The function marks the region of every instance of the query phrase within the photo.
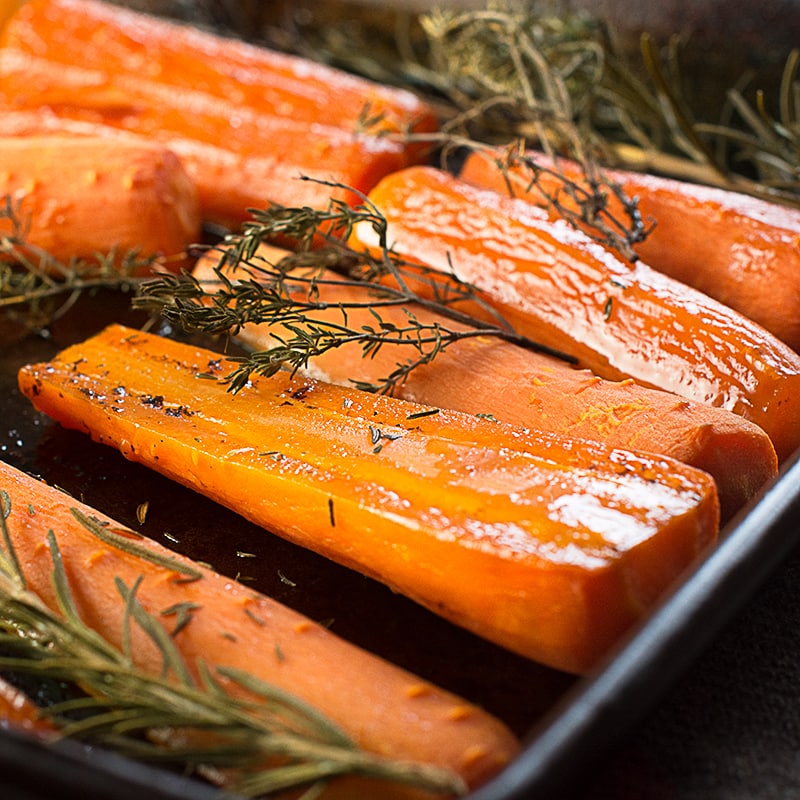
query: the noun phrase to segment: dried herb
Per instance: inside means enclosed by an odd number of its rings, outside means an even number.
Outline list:
[[[295,371],[306,367],[311,358],[347,344],[360,344],[363,357],[368,359],[385,346],[410,355],[404,359],[398,357],[397,367],[378,384],[356,382],[356,387],[370,391],[389,392],[419,366],[429,363],[452,343],[476,336],[493,336],[568,360],[569,356],[517,335],[480,297],[471,286],[456,277],[406,262],[389,249],[385,218],[365,199],[355,208],[333,199],[325,210],[276,206],[255,212],[240,234],[231,234],[224,240],[213,286],[205,286],[190,276],[164,276],[143,283],[133,305],[158,313],[187,332],[235,335],[248,323],[281,325],[288,335],[274,331],[275,346],[243,356],[229,357],[238,366],[224,378],[233,393],[241,389],[253,374],[269,376],[285,367]],[[341,318],[333,320],[320,314],[331,309],[320,297],[320,287],[334,282],[339,286],[370,286],[369,295],[362,301],[335,304]],[[353,249],[345,241],[355,224],[369,224],[377,231],[381,252],[379,256]],[[259,244],[286,236],[298,243],[298,249],[273,264],[257,254]],[[349,324],[348,311],[367,307],[375,323],[356,327]],[[413,306],[423,307],[456,324],[424,323],[413,314]],[[380,310],[395,306],[404,309],[408,324],[400,325],[382,319]],[[467,301],[482,307],[490,321],[483,321],[458,309]],[[339,276],[335,281],[325,277],[325,270],[335,270]],[[425,284],[426,290],[418,293],[412,286],[416,283]]]
[[[301,788],[316,792],[332,779],[345,775],[359,775],[392,782],[409,783],[435,793],[462,794],[465,789],[457,775],[424,764],[400,763],[361,751],[335,725],[295,697],[242,671],[221,667],[213,671],[199,662],[201,681],[194,680],[169,631],[137,601],[138,583],[128,586],[118,579],[116,587],[122,601],[125,645],[118,650],[83,623],[74,602],[54,532],[48,535],[60,615],[52,612],[26,588],[25,575],[15,555],[6,522],[12,506],[7,491],[0,494],[0,670],[65,682],[78,688],[81,693],[42,710],[64,737],[80,738],[138,759],[181,765],[190,771],[224,770],[235,792],[252,797]],[[130,652],[130,633],[136,625],[158,646],[164,663],[161,677],[145,674],[134,666]],[[235,683],[258,699],[245,702],[226,693],[220,678]],[[191,607],[174,607],[161,613],[175,616],[178,626],[191,625]],[[99,527],[84,515],[74,512],[77,519],[96,535]]]

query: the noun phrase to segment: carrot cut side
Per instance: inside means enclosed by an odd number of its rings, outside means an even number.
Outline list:
[[[53,566],[46,533],[53,530],[80,618],[118,648],[124,644],[124,604],[114,584],[119,578],[130,587],[141,577],[136,596],[145,609],[158,618],[166,608],[191,607],[191,619],[173,638],[194,678],[199,679],[198,663],[241,670],[281,688],[306,701],[347,732],[361,748],[393,758],[434,764],[456,772],[473,788],[507,765],[520,749],[516,739],[500,721],[467,702],[347,642],[298,613],[138,535],[86,505],[0,461],[0,487],[12,501],[6,525],[28,586],[51,610],[59,610],[51,578]],[[164,656],[144,632],[133,626],[131,651],[138,666],[149,673],[159,675]],[[100,540],[77,520],[74,509],[122,537],[130,537],[154,556],[141,556]],[[396,795],[386,785],[381,796],[404,798],[420,796],[415,790],[398,787]],[[224,688],[234,696],[246,696],[239,684],[217,676]],[[197,579],[186,580],[187,568]],[[171,562],[158,564],[157,557]]]
[[[176,271],[187,264],[186,248],[199,240],[201,232],[200,208],[196,188],[175,154],[157,143],[143,140],[112,140],[106,137],[89,136],[81,137],[53,133],[28,136],[0,136],[0,196],[9,197],[22,228],[25,245],[42,249],[65,264],[73,258],[92,260],[99,256],[116,252],[118,260],[132,252],[155,257],[158,264]],[[0,233],[8,237],[15,232],[11,219],[0,220]]]
[[[51,362],[21,369],[19,386],[37,407],[67,427],[79,429],[169,477],[203,493],[277,534],[381,581],[446,618],[516,652],[566,671],[587,670],[690,563],[714,541],[720,520],[716,489],[710,475],[674,461],[528,431],[489,420],[284,375],[256,380],[233,396],[214,378],[227,368],[218,354],[114,325],[93,338],[66,350]]]
[[[631,381],[607,381],[550,356],[524,349],[495,338],[487,336],[460,340],[438,353],[432,363],[416,367],[393,391],[394,396],[428,405],[493,416],[502,421],[547,432],[602,442],[609,446],[664,455],[711,473],[717,483],[723,521],[728,519],[777,474],[777,456],[768,435],[756,425],[730,411],[681,399],[673,394],[643,387]],[[402,361],[415,355],[412,348],[385,347],[365,358],[358,342],[337,347],[311,359],[303,374],[341,385],[382,382]],[[366,305],[375,300],[375,287],[347,285],[333,272],[318,274],[315,289],[319,302],[329,307],[312,313],[312,318],[357,329],[375,324],[375,318]],[[251,260],[238,270],[221,267],[222,251],[212,249],[198,260],[191,274],[212,293],[220,270],[232,281],[265,280],[262,268],[277,264],[289,251],[263,244]],[[416,304],[409,305],[379,308],[381,319],[401,329],[409,323],[409,314],[420,323],[461,331],[463,327]],[[236,337],[252,350],[267,350],[276,344],[275,336],[290,337],[292,332],[278,326],[247,324]],[[295,291],[305,300],[306,288],[296,286]]]
[[[646,239],[635,247],[636,252],[649,266],[697,289],[738,311],[770,331],[796,351],[800,351],[800,214],[798,210],[721,189],[699,186],[668,178],[618,170],[607,170],[608,177],[620,185],[629,197],[637,197],[640,214],[656,224]],[[531,173],[520,164],[501,168],[489,154],[475,152],[467,158],[460,173],[461,178],[469,183],[537,202],[537,190],[530,187]],[[580,185],[583,180],[579,168],[571,162],[559,161],[556,168]],[[558,179],[542,171],[536,179],[544,190],[559,192]],[[622,218],[621,204],[610,194],[609,210]],[[547,166],[549,162],[541,155],[532,153],[533,161]],[[570,203],[562,191],[559,196],[563,202]]]
[[[156,140],[177,154],[197,187],[205,220],[235,226],[248,217],[249,208],[265,208],[272,202],[290,206],[327,207],[331,195],[351,204],[359,198],[354,192],[366,192],[382,177],[407,163],[402,145],[385,137],[350,132],[329,125],[258,113],[198,92],[158,85],[134,76],[116,84],[102,71],[67,65],[5,49],[0,64],[0,105],[9,113],[26,111],[32,128],[37,123],[53,128],[55,118],[71,129],[78,125],[98,133],[111,128]],[[341,184],[341,188],[326,186],[321,181]]]
[[[752,421],[768,433],[781,460],[800,447],[800,356],[760,326],[717,301],[640,263],[626,264],[563,221],[551,221],[545,212],[524,201],[474,187],[432,167],[411,167],[385,177],[370,194],[370,199],[387,219],[389,242],[399,254],[472,283],[518,332],[576,358],[580,365],[609,380],[632,378],[642,384],[669,391],[693,401],[725,408]],[[359,225],[354,241],[361,246],[376,247],[374,231]]]

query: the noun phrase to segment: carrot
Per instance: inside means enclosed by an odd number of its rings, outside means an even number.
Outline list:
[[[64,351],[49,363],[24,367],[19,374],[20,388],[39,410],[177,481],[203,493],[277,534],[381,581],[455,623],[516,652],[563,670],[581,672],[590,667],[695,557],[714,541],[718,524],[718,502],[713,480],[705,473],[673,461],[515,428],[498,422],[286,375],[256,380],[233,396],[211,376],[227,369],[220,354],[112,325],[97,336]]]
[[[124,76],[145,77],[161,85],[193,93],[197,90],[230,103],[239,109],[248,108],[308,123],[324,123],[352,132],[362,127],[366,115],[381,120],[374,128],[386,131],[433,131],[438,125],[433,109],[409,91],[384,86],[307,59],[216,35],[184,25],[92,0],[30,0],[9,20],[0,45],[32,54],[47,53],[47,59],[69,66],[77,62],[88,68],[109,72],[113,81]]]
[[[725,408],[756,423],[770,436],[780,459],[784,459],[800,446],[800,357],[766,330],[724,305],[640,263],[626,264],[563,221],[549,221],[546,213],[526,201],[506,197],[492,190],[481,190],[434,168],[412,167],[384,178],[370,194],[370,200],[387,219],[390,242],[399,253],[442,271],[452,271],[475,286],[519,333],[576,357],[580,365],[607,379],[633,378],[637,382],[675,393],[687,399]],[[356,244],[375,247],[374,232],[361,225],[353,237]]]
[[[97,125],[107,134],[109,128],[142,135],[162,143],[176,153],[198,188],[204,219],[233,227],[249,217],[249,208],[264,208],[272,202],[290,206],[326,207],[331,195],[351,204],[357,198],[350,190],[365,192],[382,176],[402,166],[407,160],[402,145],[385,137],[355,133],[321,123],[311,125],[301,120],[258,113],[203,93],[171,88],[133,77],[113,84],[105,72],[60,64],[5,49],[0,62],[0,107],[7,111],[39,112],[41,124],[52,126],[52,116],[59,118],[70,128],[77,122]],[[335,182],[350,189],[332,189],[319,181]]]
[[[115,250],[120,258],[134,249],[144,257],[156,256],[159,264],[176,270],[185,264],[186,247],[199,239],[201,232],[199,206],[196,190],[177,157],[164,147],[148,141],[115,141],[101,137],[81,137],[54,134],[37,136],[0,136],[0,196],[10,197],[27,245],[44,249],[66,263],[73,257],[90,259]],[[15,231],[12,219],[0,219],[0,233],[7,237]]]
[[[489,413],[503,421],[548,432],[603,442],[609,446],[667,456],[710,473],[716,481],[723,520],[727,520],[777,473],[777,458],[771,440],[758,426],[729,411],[687,401],[665,392],[642,387],[630,380],[614,382],[595,377],[589,370],[577,370],[558,359],[488,337],[461,339],[440,352],[431,364],[419,366],[392,392],[396,397],[474,414]],[[346,344],[311,359],[304,374],[345,386],[352,381],[379,383],[409,354],[388,346],[364,358],[360,344]],[[319,302],[328,304],[328,309],[313,313],[313,318],[341,324],[344,320],[339,304],[369,304],[373,296],[369,288],[345,285],[336,274],[328,271],[316,285]],[[464,327],[411,302],[406,306],[380,309],[382,319],[401,328],[407,324],[409,311],[420,323],[460,330]],[[247,324],[236,337],[255,350],[266,350],[276,345],[275,337],[290,333],[265,324]],[[258,264],[277,264],[289,251],[263,244],[251,262],[257,271],[223,269],[230,279],[258,280]],[[198,260],[191,274],[211,292],[223,254],[219,250],[210,250]],[[366,308],[347,308],[347,324],[354,329],[376,324],[371,312]]]
[[[800,352],[800,211],[723,189],[694,185],[673,179],[619,170],[606,170],[607,177],[616,182],[629,196],[638,198],[639,209],[644,218],[655,222],[655,226],[646,239],[635,247],[636,252],[649,266],[697,289],[731,307],[763,326],[795,350]],[[536,200],[536,190],[529,191],[531,174],[523,165],[511,163],[504,171],[486,152],[475,152],[466,159],[460,175],[466,182]],[[559,161],[557,166],[567,177],[581,185],[583,178],[575,163]],[[544,172],[538,179],[544,189],[558,191],[558,179]],[[609,211],[621,214],[621,203],[609,195]],[[546,167],[550,162],[533,152],[532,159]]]
[[[172,637],[194,678],[199,679],[198,663],[241,670],[281,688],[311,704],[350,735],[361,748],[393,758],[419,761],[454,770],[473,788],[485,781],[517,754],[518,743],[502,722],[471,704],[337,637],[325,628],[282,605],[135,534],[104,515],[0,461],[0,487],[10,496],[9,535],[29,588],[51,609],[58,610],[46,532],[54,531],[80,618],[118,648],[123,646],[125,634],[122,601],[114,586],[117,578],[130,585],[142,578],[136,597],[147,610],[158,618],[163,610],[178,607],[192,608],[191,621]],[[134,663],[150,674],[161,674],[163,654],[141,630],[131,630]],[[77,520],[73,508],[149,551],[145,557],[101,541]],[[219,676],[224,688],[236,697],[246,690]],[[198,580],[185,580],[187,567]],[[155,560],[169,558],[173,566]]]
[[[43,715],[41,711],[25,693],[0,677],[0,729],[13,729],[27,732],[39,738],[46,739],[53,737],[55,733],[55,729]]]

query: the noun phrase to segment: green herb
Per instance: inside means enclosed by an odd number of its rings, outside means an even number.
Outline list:
[[[423,765],[397,763],[360,751],[336,726],[298,699],[242,671],[219,667],[213,672],[199,661],[200,680],[196,682],[168,632],[137,600],[138,581],[131,587],[117,579],[116,589],[124,603],[124,645],[118,650],[83,623],[74,601],[55,534],[50,530],[48,537],[60,614],[51,613],[26,587],[24,574],[14,553],[6,521],[12,506],[8,492],[0,493],[2,547],[0,553],[0,669],[69,682],[81,687],[86,695],[50,706],[46,711],[63,735],[99,743],[136,758],[183,764],[190,769],[216,766],[239,771],[240,778],[232,788],[249,797],[301,787],[318,787],[340,775],[365,775],[384,780],[412,783],[435,792],[461,793],[464,789],[458,778],[444,771]],[[132,664],[130,640],[134,626],[142,630],[161,652],[163,663],[162,676],[145,675]],[[220,679],[228,680],[254,694],[260,701],[242,701],[226,693]],[[183,746],[159,741],[158,730],[182,731]],[[191,624],[190,614],[197,606],[184,604],[161,612],[186,617],[183,624]],[[98,527],[87,515],[74,512],[77,519],[96,535]],[[282,658],[279,644],[275,653]]]

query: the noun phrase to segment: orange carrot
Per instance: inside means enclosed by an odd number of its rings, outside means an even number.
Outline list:
[[[600,379],[587,370],[577,370],[558,359],[488,337],[462,339],[439,353],[431,364],[418,367],[392,393],[404,399],[474,414],[487,413],[503,421],[544,431],[598,441],[617,448],[634,449],[670,457],[711,473],[717,483],[723,521],[728,519],[777,473],[777,459],[771,440],[758,426],[729,411],[688,401],[666,392],[642,387],[630,380],[615,382]],[[387,345],[365,359],[360,344],[346,344],[311,359],[304,374],[344,386],[353,381],[380,383],[411,353]],[[368,304],[375,298],[369,287],[346,286],[335,273],[325,273],[316,286],[319,301],[329,308],[312,313],[312,318],[342,324],[345,320],[339,304]],[[413,303],[403,307],[381,308],[380,317],[401,329],[408,323],[408,311],[420,322],[460,331],[464,327]],[[267,350],[276,344],[275,335],[287,336],[290,332],[266,325],[249,324],[236,337],[252,349]],[[289,252],[264,244],[250,263],[256,269],[222,270],[232,280],[259,280],[258,266],[277,263]],[[213,249],[199,259],[191,274],[211,292],[223,253]],[[347,308],[347,324],[355,329],[376,323],[368,308]]]
[[[11,729],[24,731],[42,739],[52,738],[55,734],[55,729],[43,715],[40,710],[26,694],[0,677],[0,729]]]
[[[384,86],[319,63],[201,31],[191,27],[93,0],[31,0],[10,19],[0,45],[34,54],[47,53],[47,59],[67,65],[78,64],[108,73],[113,81],[124,76],[143,77],[161,85],[181,89],[180,93],[200,91],[241,109],[251,109],[309,123],[324,123],[352,132],[362,127],[364,116],[380,117],[379,129],[429,131],[436,129],[437,121],[433,109],[410,92]]]
[[[569,354],[597,375],[613,380],[627,377],[698,402],[726,408],[756,423],[768,433],[781,460],[800,447],[800,356],[755,323],[705,295],[640,263],[626,264],[563,221],[553,221],[531,203],[474,187],[434,168],[413,167],[386,177],[370,194],[370,199],[387,219],[389,241],[399,253],[440,270],[450,272],[473,284],[521,334]],[[374,248],[374,231],[360,226],[354,240]]]
[[[366,192],[379,178],[408,161],[402,145],[387,138],[351,132],[327,125],[262,114],[200,92],[165,86],[134,77],[113,84],[106,72],[71,66],[5,49],[0,60],[0,105],[7,113],[17,111],[39,112],[40,124],[52,126],[52,116],[62,119],[69,130],[77,121],[139,134],[163,143],[178,155],[198,189],[204,219],[234,226],[248,217],[248,208],[263,208],[274,202],[289,206],[326,207],[331,195],[350,203],[356,198],[350,191],[333,189],[318,182],[328,181]]]
[[[113,325],[96,336],[64,351],[49,363],[24,367],[19,375],[21,389],[34,405],[67,427],[79,429],[169,477],[203,493],[275,533],[381,581],[461,626],[519,653],[566,671],[587,670],[696,556],[714,541],[718,524],[718,501],[712,477],[678,462],[516,428],[490,420],[279,374],[269,379],[256,379],[234,396],[213,375],[228,370],[219,354]]]
[[[320,625],[278,603],[135,534],[104,515],[0,461],[0,487],[10,498],[9,535],[29,588],[51,609],[58,610],[46,532],[54,531],[80,618],[118,648],[124,644],[124,612],[114,583],[118,578],[130,586],[142,577],[136,596],[146,610],[158,618],[166,608],[192,607],[191,620],[172,637],[196,680],[200,660],[213,670],[217,667],[240,669],[305,700],[348,733],[361,748],[395,759],[419,761],[453,770],[472,787],[481,784],[509,762],[519,750],[515,738],[501,722],[466,701],[344,641]],[[164,656],[143,631],[133,629],[131,652],[137,665],[149,673],[160,674]],[[129,537],[149,553],[145,557],[100,540],[77,520],[73,508],[125,538]],[[230,694],[241,697],[245,689],[217,675]],[[171,558],[171,564],[157,563],[156,558]],[[198,579],[186,580],[187,568]]]
[[[0,136],[0,196],[11,198],[26,244],[43,249],[66,263],[72,257],[91,259],[115,250],[120,258],[134,249],[143,257],[156,256],[159,264],[176,270],[185,264],[186,246],[199,240],[201,232],[199,205],[196,190],[177,157],[163,146],[147,141],[127,141],[53,134],[37,136]],[[0,232],[7,236],[14,232],[11,219],[0,220]]]
[[[635,247],[636,252],[650,266],[717,299],[760,324],[795,350],[800,352],[800,211],[737,193],[629,171],[607,170],[607,177],[619,184],[629,196],[638,198],[640,211],[644,218],[655,222],[655,226],[647,238]],[[510,162],[504,170],[486,152],[474,152],[466,160],[460,175],[468,183],[536,200],[537,190],[529,190],[531,174],[521,163]],[[558,169],[580,185],[583,179],[579,168],[571,162],[558,161]],[[558,179],[543,172],[537,179],[549,192],[558,191]],[[609,196],[610,211],[621,215],[621,205],[615,197]],[[548,167],[549,162],[541,155],[532,153],[533,161]],[[562,192],[562,202],[569,202]]]

